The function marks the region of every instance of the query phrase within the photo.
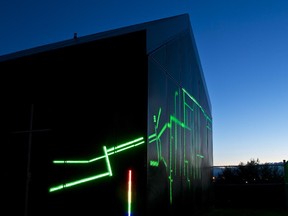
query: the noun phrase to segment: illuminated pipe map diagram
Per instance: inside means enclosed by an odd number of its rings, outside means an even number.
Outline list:
[[[173,190],[173,178],[177,175],[184,175],[189,186],[192,178],[196,179],[201,177],[201,161],[204,157],[201,152],[201,144],[199,135],[201,116],[204,117],[206,131],[212,131],[212,120],[198,101],[183,88],[179,91],[176,91],[174,95],[174,113],[170,115],[168,121],[160,127],[162,109],[160,107],[157,114],[153,115],[154,129],[155,133],[149,135],[148,140],[149,146],[155,146],[157,158],[149,161],[150,166],[158,167],[160,161],[163,161],[168,171],[170,202],[172,204]],[[49,192],[52,192],[83,183],[105,177],[112,177],[113,173],[110,164],[109,157],[126,150],[145,144],[144,136],[136,139],[107,149],[106,146],[103,146],[103,155],[87,160],[54,160],[53,164],[84,164],[96,162],[96,161],[106,159],[107,172],[102,173],[70,182],[51,187],[49,188]],[[162,154],[162,143],[161,141],[162,137],[165,132],[169,132],[169,158],[165,158]],[[182,121],[180,119],[182,118],[176,116],[178,104],[181,100],[183,112]],[[193,143],[193,146],[189,150],[191,154],[186,154],[186,139],[190,139],[189,141]],[[128,194],[128,212],[131,212],[131,190]],[[177,157],[181,159],[179,170],[177,168]],[[179,141],[180,137],[180,130],[183,130],[184,134],[182,140]],[[195,120],[198,127],[192,128],[193,124]],[[180,142],[184,143],[182,149],[180,149]],[[177,156],[177,151],[181,151],[181,154]],[[129,182],[131,183],[130,174],[129,172]],[[208,133],[206,132],[206,139]]]
[[[172,205],[173,191],[173,180],[176,175],[180,176],[182,175],[186,177],[186,181],[190,189],[191,179],[201,179],[201,163],[204,156],[201,152],[201,142],[200,127],[205,128],[205,138],[207,141],[208,134],[212,129],[212,120],[198,101],[183,88],[182,91],[176,91],[174,95],[174,113],[169,115],[168,121],[165,122],[160,126],[162,110],[160,106],[158,113],[153,115],[154,129],[155,132],[148,137],[149,145],[153,145],[157,153],[153,160],[149,159],[150,166],[158,167],[161,160],[165,164],[168,174],[169,186],[170,202]],[[162,154],[163,145],[162,138],[165,132],[169,134],[168,144],[169,146],[169,155],[167,159]],[[183,113],[183,116],[177,117],[177,109],[181,109],[178,107],[182,107],[183,111],[178,113]],[[180,162],[177,168],[177,161],[181,161]],[[205,124],[201,123],[201,117]],[[183,106],[178,106],[181,102]],[[192,125],[194,121],[196,127]],[[186,146],[188,142],[191,146]],[[180,135],[182,131],[183,136]],[[186,152],[188,148],[189,152]]]
[[[106,150],[106,146],[103,146],[104,155],[88,160],[56,160],[52,162],[55,164],[85,164],[94,162],[105,158],[108,171],[107,172],[88,177],[77,180],[70,182],[51,187],[48,192],[52,192],[77,185],[83,183],[93,180],[108,176],[112,177],[112,172],[110,163],[109,158],[109,156],[113,155],[128,149],[144,144],[145,142],[143,137],[141,137],[119,145],[115,146],[117,147],[112,147]]]

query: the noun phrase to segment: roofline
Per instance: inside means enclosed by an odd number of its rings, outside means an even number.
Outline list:
[[[149,31],[149,29],[154,27],[162,23],[173,22],[173,20],[178,20],[180,19],[189,20],[189,15],[187,13],[155,20],[123,27],[118,28],[106,31],[75,38],[65,40],[57,42],[26,49],[12,53],[7,54],[0,56],[0,62],[6,61],[14,59],[39,53],[70,46],[81,44],[102,39],[118,36],[124,35],[130,33],[144,30]],[[149,53],[154,47],[150,47],[146,49]],[[180,32],[179,31],[175,31],[174,35]],[[166,41],[171,37],[167,36]],[[178,28],[178,26],[175,27]]]

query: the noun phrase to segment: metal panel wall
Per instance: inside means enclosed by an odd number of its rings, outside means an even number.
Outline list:
[[[201,67],[196,57],[197,51],[193,45],[190,31],[185,31],[155,51],[149,54],[149,75],[148,82],[149,86],[148,103],[148,154],[147,158],[148,172],[148,207],[150,214],[155,211],[159,210],[159,205],[162,211],[169,205],[170,210],[177,212],[196,209],[200,207],[209,201],[211,182],[212,177],[211,168],[213,160],[212,149],[212,120],[210,107],[208,105],[209,98],[204,88],[206,81],[202,79],[201,72]]]

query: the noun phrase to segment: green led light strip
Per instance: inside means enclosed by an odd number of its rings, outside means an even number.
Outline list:
[[[67,183],[52,187],[49,190],[49,192],[53,192],[59,190],[69,187],[74,186],[78,184],[84,183],[89,181],[101,178],[107,176],[108,176],[111,174],[108,172],[104,173],[101,174],[97,175],[96,175],[89,177],[85,178],[75,181]]]
[[[193,101],[200,109],[204,115],[206,119],[210,121],[211,123],[212,121],[211,117],[209,117],[209,116],[202,107],[196,99],[191,95],[183,88],[182,87],[183,92],[192,100],[193,100]]]
[[[108,156],[114,154],[115,154],[127,149],[132,148],[145,143],[144,139],[145,138],[141,137],[134,140],[115,146],[117,147],[112,147],[108,149],[107,148],[107,152]],[[79,164],[84,163],[82,164],[94,162],[98,160],[106,158],[105,157],[105,155],[88,160],[54,160],[53,163],[58,164]]]
[[[141,137],[130,141],[107,149],[106,146],[103,146],[104,155],[88,160],[57,160],[53,161],[53,163],[58,164],[85,164],[89,163],[94,162],[101,159],[105,159],[108,171],[104,173],[85,178],[78,180],[66,183],[56,186],[51,187],[48,192],[53,192],[59,190],[69,187],[73,186],[93,180],[108,176],[112,177],[112,171],[109,159],[109,156],[123,151],[131,148],[136,147],[145,143],[144,138],[145,137]]]
[[[162,157],[162,150],[161,137],[167,130],[170,135],[169,141],[170,145],[169,152],[169,176],[168,174],[170,193],[170,203],[172,203],[173,191],[173,178],[177,175],[182,175],[186,176],[187,183],[190,189],[191,180],[189,176],[191,175],[195,178],[200,178],[200,174],[201,159],[205,159],[203,155],[199,154],[201,151],[199,134],[201,125],[195,127],[190,124],[195,121],[199,124],[201,112],[206,120],[205,128],[211,132],[212,119],[206,112],[199,102],[183,88],[181,90],[175,92],[174,97],[174,111],[169,117],[169,121],[160,126],[160,122],[162,110],[160,107],[157,115],[153,115],[154,128],[154,133],[148,136],[148,141],[149,145],[153,143],[155,144],[157,159],[150,160],[150,166],[159,167],[160,158],[165,163],[165,158]],[[190,158],[186,158],[186,150],[193,152],[193,156]],[[180,151],[180,157],[183,162],[178,165],[177,164],[178,151]],[[186,142],[193,142],[194,146],[187,149]],[[181,118],[176,115],[180,113],[183,113],[183,121],[180,120]],[[184,136],[178,136],[182,129]],[[177,165],[179,166],[179,170],[177,173]],[[182,107],[183,112],[179,112]],[[183,146],[180,145],[183,141]],[[195,164],[192,167],[191,163]],[[172,161],[174,157],[174,164]],[[178,96],[182,95],[182,97]]]

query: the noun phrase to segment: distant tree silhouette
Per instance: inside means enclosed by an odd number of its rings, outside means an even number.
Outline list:
[[[284,175],[281,169],[280,165],[275,165],[267,163],[263,164],[260,164],[260,161],[257,157],[256,161],[255,159],[251,159],[245,164],[241,161],[238,166],[228,166],[224,168],[221,174],[219,174],[217,182],[220,183],[227,183],[225,184],[236,183],[250,184],[261,183],[280,183],[284,182]]]
[[[260,168],[259,167],[260,161],[257,157],[257,160],[252,159],[249,161],[248,161],[246,165],[242,162],[240,162],[240,163],[237,170],[238,172],[238,177],[242,183],[254,183],[259,182],[260,176],[260,171],[259,173]]]
[[[261,182],[264,183],[280,183],[284,182],[284,174],[282,170],[282,173],[278,166],[274,166],[270,164],[265,164],[265,166],[261,166],[260,169],[261,167],[260,173],[261,171]]]

